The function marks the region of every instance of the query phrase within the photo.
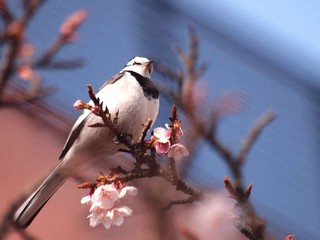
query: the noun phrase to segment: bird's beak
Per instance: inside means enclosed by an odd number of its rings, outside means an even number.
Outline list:
[[[153,65],[154,61],[152,60],[151,60],[147,63],[147,67],[149,71],[149,73],[150,75],[153,70]]]

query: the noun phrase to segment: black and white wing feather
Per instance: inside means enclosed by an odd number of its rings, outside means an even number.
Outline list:
[[[68,137],[64,146],[61,154],[59,158],[59,160],[63,159],[76,140],[78,138],[86,123],[89,115],[92,114],[91,112],[87,111],[83,113],[75,123]],[[107,85],[112,84],[116,82],[124,76],[125,72],[121,72],[108,79],[99,90],[100,91]]]

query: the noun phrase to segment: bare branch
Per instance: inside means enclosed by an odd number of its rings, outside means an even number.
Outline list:
[[[168,204],[165,208],[165,210],[167,210],[171,208],[172,206],[177,205],[181,205],[190,204],[194,202],[195,201],[193,197],[188,197],[190,198],[185,199],[170,201]]]
[[[14,66],[20,47],[23,35],[26,27],[28,23],[37,9],[39,8],[43,1],[39,0],[30,0],[27,5],[23,14],[19,20],[15,20],[11,19],[11,20],[7,27],[6,34],[8,41],[7,49],[7,53],[5,57],[4,63],[2,64],[3,68],[0,73],[0,103],[5,88],[10,78],[14,71]],[[5,2],[1,2],[2,6],[6,7]]]
[[[250,183],[247,188],[245,193],[246,199],[250,199],[248,198],[250,197],[253,186],[253,185],[254,184]]]
[[[156,70],[161,73],[169,77],[169,79],[179,83],[182,82],[183,78],[183,77],[182,73],[177,73],[176,71],[172,70],[168,67],[159,62],[156,62],[155,65]]]
[[[18,50],[20,46],[21,42],[22,31],[21,26],[17,23],[12,23],[11,22],[11,26],[7,27],[12,29],[10,31],[11,38],[7,46],[7,53],[5,57],[5,61],[2,65],[4,66],[0,72],[0,101],[1,103],[1,98],[5,87],[6,87],[8,81],[14,71],[14,65],[16,58],[18,54]]]
[[[242,143],[238,154],[235,160],[239,165],[242,165],[247,157],[247,155],[251,148],[253,144],[256,140],[262,131],[264,127],[268,125],[269,123],[275,119],[275,113],[273,112],[268,112],[264,114],[263,115],[263,116],[259,118],[249,131],[248,135],[245,138]]]
[[[237,194],[235,189],[230,180],[228,176],[225,176],[224,179],[224,185],[226,189],[232,198],[236,199],[237,198]]]
[[[170,98],[183,110],[194,129],[202,136],[223,159],[231,171],[234,180],[233,185],[229,178],[225,178],[224,182],[227,190],[231,196],[238,202],[237,206],[243,209],[245,216],[243,220],[245,225],[237,229],[250,239],[264,239],[263,235],[264,229],[264,222],[255,212],[249,198],[252,188],[252,183],[246,188],[243,183],[242,168],[243,163],[246,158],[249,151],[264,127],[274,119],[275,115],[272,111],[266,114],[253,125],[244,141],[241,145],[239,153],[235,156],[228,147],[223,144],[218,138],[215,131],[217,122],[215,120],[211,123],[205,122],[196,115],[197,110],[194,105],[195,95],[195,83],[203,73],[205,69],[204,64],[197,68],[198,54],[198,40],[194,30],[189,30],[189,50],[186,52],[177,47],[176,54],[181,60],[184,67],[183,78],[179,84],[176,93],[169,87],[162,87],[166,96]],[[170,73],[170,76],[176,77],[173,70],[162,68],[161,71]],[[200,110],[209,112],[212,110],[204,108]]]
[[[30,64],[33,65],[35,67],[49,69],[49,70],[54,69],[72,69],[82,67],[84,64],[84,60],[80,58],[75,58],[77,59],[67,59],[51,60],[46,63],[46,64],[41,63],[40,64],[41,60],[36,61],[34,64]]]
[[[88,93],[95,106],[99,106],[99,111],[95,114],[103,120],[103,125],[109,128],[117,137],[119,142],[125,145],[129,148],[130,152],[137,162],[135,168],[130,171],[124,171],[120,166],[112,170],[112,174],[109,176],[99,176],[95,186],[94,183],[85,183],[78,186],[81,188],[90,188],[100,186],[100,184],[108,184],[116,181],[123,183],[134,179],[143,178],[160,177],[171,183],[178,190],[190,196],[187,200],[172,201],[172,204],[178,204],[190,203],[194,201],[198,201],[203,195],[202,191],[197,190],[179,178],[176,170],[175,161],[173,158],[169,158],[169,164],[168,171],[163,168],[156,162],[154,153],[155,151],[153,146],[149,144],[145,144],[145,139],[147,131],[151,128],[152,121],[149,119],[141,133],[141,135],[137,143],[133,143],[126,138],[119,137],[122,135],[126,136],[127,134],[119,131],[111,119],[107,106],[105,111],[102,110],[103,103],[95,95],[90,84],[88,86]],[[178,117],[176,105],[173,105],[170,119],[172,123],[172,134],[174,134],[173,138],[176,138],[180,134],[181,128],[181,123]],[[143,164],[148,168],[140,168]],[[151,153],[146,152],[149,149]]]
[[[138,141],[138,143],[143,144],[144,141],[146,137],[147,133],[150,129],[152,125],[153,121],[149,118],[146,124],[144,124],[144,128],[142,132]]]
[[[34,66],[41,67],[48,65],[56,54],[57,54],[66,43],[73,41],[72,38],[74,38],[75,31],[77,30],[86,18],[88,13],[84,10],[78,10],[66,19],[64,23],[62,24],[60,29],[60,33],[58,36],[43,54],[36,62]]]
[[[179,102],[179,98],[176,94],[172,88],[165,86],[162,84],[156,83],[158,84],[156,84],[159,91],[167,97],[167,98],[175,100],[173,101],[177,103]]]
[[[10,9],[9,9],[5,0],[0,0],[0,14],[5,24],[7,25],[14,20],[14,18],[13,14],[12,14]]]

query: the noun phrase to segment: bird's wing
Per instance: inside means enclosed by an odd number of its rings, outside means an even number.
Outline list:
[[[121,72],[117,73],[117,74],[113,76],[109,79],[100,87],[99,91],[103,89],[106,85],[112,84],[119,80],[120,79],[125,75],[125,72]]]
[[[63,159],[73,144],[80,134],[80,133],[85,125],[87,118],[90,114],[90,112],[86,113],[83,113],[83,115],[81,115],[75,123],[67,139],[60,156],[59,159],[59,160]]]
[[[88,111],[82,114],[75,123],[68,137],[64,146],[61,154],[59,158],[59,160],[63,159],[73,144],[80,134],[83,128],[84,127],[89,115],[92,113]],[[117,81],[124,76],[125,72],[120,72],[109,79],[107,80],[99,90],[99,91],[107,85],[115,83]]]

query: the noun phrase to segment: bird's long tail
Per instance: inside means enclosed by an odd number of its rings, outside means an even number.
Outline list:
[[[59,164],[47,178],[43,182],[37,189],[21,206],[14,215],[14,220],[19,227],[23,228],[27,228],[30,224],[47,202],[58,189],[65,183],[69,176],[70,175],[63,174],[61,170],[61,164]]]

